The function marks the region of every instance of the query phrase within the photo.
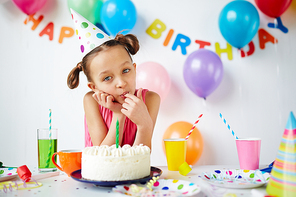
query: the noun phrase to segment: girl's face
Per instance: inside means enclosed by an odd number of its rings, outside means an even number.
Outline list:
[[[127,93],[134,94],[136,86],[136,63],[133,64],[130,56],[124,47],[119,45],[119,46],[110,47],[109,49],[99,52],[97,56],[94,57],[90,64],[90,70],[92,82],[89,82],[88,85],[92,90],[99,90],[104,92],[113,96],[116,101],[121,104],[124,103],[125,95]]]

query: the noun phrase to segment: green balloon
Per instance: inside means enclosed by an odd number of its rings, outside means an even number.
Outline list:
[[[70,8],[74,10],[85,18],[89,21],[95,25],[98,23],[101,24],[100,14],[102,6],[104,2],[104,0],[69,0],[67,1],[69,10],[70,10]]]

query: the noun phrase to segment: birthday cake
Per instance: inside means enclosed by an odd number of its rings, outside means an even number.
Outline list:
[[[143,178],[150,175],[150,148],[141,144],[135,146],[125,145],[121,147],[116,148],[116,145],[109,146],[105,145],[100,146],[86,147],[82,152],[82,165],[81,174],[84,179],[99,181],[116,181],[131,180]]]

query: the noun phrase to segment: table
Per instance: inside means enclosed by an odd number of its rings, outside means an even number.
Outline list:
[[[14,189],[5,193],[1,189],[0,196],[11,197],[35,197],[39,196],[46,197],[66,197],[64,196],[78,197],[85,196],[90,197],[94,196],[96,197],[100,196],[113,197],[123,197],[127,195],[113,192],[112,188],[104,187],[99,187],[92,184],[79,182],[67,176],[64,172],[60,172],[57,176],[55,176],[38,180],[37,181],[43,184],[41,187],[32,189],[24,190],[18,190]],[[186,180],[195,183],[201,187],[201,192],[195,195],[195,197],[246,197],[250,196],[259,197],[264,196],[265,192],[265,185],[259,188],[255,188],[257,193],[262,193],[262,195],[254,195],[254,190],[250,189],[231,189],[214,186],[211,185],[202,180],[197,176],[204,172],[208,172],[217,169],[238,169],[238,166],[208,165],[204,166],[194,166],[191,172],[186,176],[181,175],[178,171],[168,171],[167,166],[158,166],[163,172],[160,179],[173,179]],[[34,168],[29,168],[32,172],[33,176],[39,173],[36,167]],[[15,180],[19,180],[19,178],[15,178]]]

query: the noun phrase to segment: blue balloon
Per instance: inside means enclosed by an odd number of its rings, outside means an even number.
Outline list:
[[[137,18],[137,14],[136,9],[132,1],[128,0],[108,0],[103,4],[101,12],[101,21],[103,26],[108,33],[113,36],[120,32],[120,33],[125,34],[129,32],[134,26],[136,22]]]
[[[257,32],[260,24],[259,14],[257,10],[254,5],[247,1],[241,0],[236,0],[238,1],[233,1],[227,4],[223,9],[220,14],[219,19],[219,27],[222,34],[229,44],[239,49],[240,49],[249,43],[253,38]]]

